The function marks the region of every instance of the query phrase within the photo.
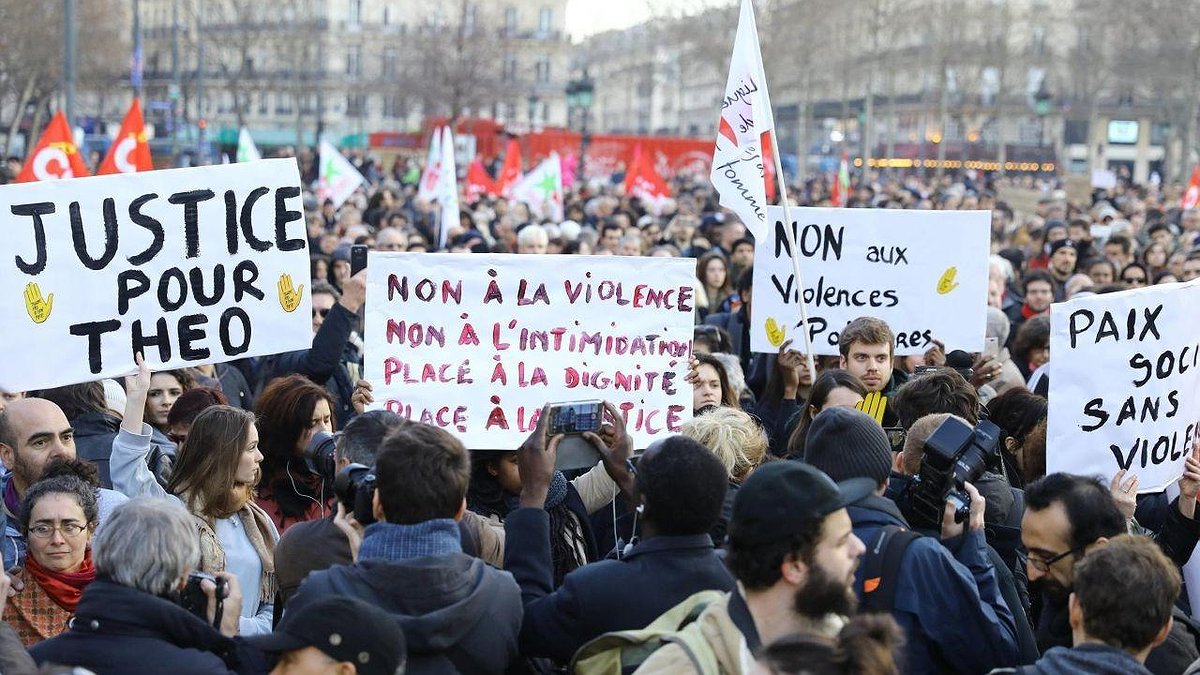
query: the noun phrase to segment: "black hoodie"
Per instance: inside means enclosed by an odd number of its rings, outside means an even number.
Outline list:
[[[370,560],[310,574],[288,605],[287,612],[295,611],[318,598],[330,595],[346,595],[364,600],[391,613],[399,623],[405,635],[408,655],[407,674],[461,673],[465,675],[503,673],[518,654],[518,639],[523,611],[519,588],[511,574],[491,567],[481,560],[457,552],[444,555],[390,561]]]

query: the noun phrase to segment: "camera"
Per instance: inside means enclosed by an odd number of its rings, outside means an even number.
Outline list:
[[[335,452],[336,444],[340,432],[333,433],[322,431],[316,431],[305,447],[302,455],[307,469],[310,473],[332,479],[336,472]]]
[[[957,418],[947,418],[925,442],[919,472],[911,483],[909,505],[914,526],[940,528],[946,503],[950,503],[955,507],[954,521],[961,524],[969,516],[971,499],[964,488],[964,483],[977,481],[998,453],[1001,430],[994,423],[983,419],[973,428]]]
[[[373,469],[357,463],[348,465],[335,475],[334,488],[338,500],[343,506],[346,513],[352,513],[358,523],[365,526],[375,522],[373,507],[374,496],[376,489],[376,477]]]
[[[200,572],[191,572],[183,589],[179,594],[178,604],[191,613],[207,622],[208,599],[201,586],[202,581],[207,580],[213,582],[216,588],[215,595],[217,599],[217,605],[213,623],[214,627],[219,627],[221,618],[223,599],[228,595],[225,578],[215,576]]]

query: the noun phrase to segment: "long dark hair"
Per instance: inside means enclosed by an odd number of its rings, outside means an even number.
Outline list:
[[[735,408],[739,407],[737,396],[730,384],[727,372],[724,366],[719,360],[708,354],[698,353],[693,355],[700,365],[708,365],[714,368],[718,375],[722,390],[722,401],[721,405]]]
[[[803,458],[808,430],[814,417],[813,407],[819,411],[823,408],[830,394],[836,389],[843,388],[849,389],[864,397],[868,394],[866,388],[857,377],[842,369],[831,369],[821,374],[813,384],[809,398],[803,409],[800,420],[788,441],[787,449],[788,457]]]
[[[296,445],[302,434],[310,427],[313,413],[318,401],[325,400],[333,412],[333,401],[327,390],[301,375],[292,375],[271,381],[263,391],[256,403],[256,413],[259,419],[260,447],[264,456],[262,468],[267,495],[276,502],[283,516],[294,519],[303,516],[314,500],[324,499],[325,495],[304,493],[305,480],[296,481],[289,477],[289,463],[296,455]],[[296,461],[295,466],[301,466],[302,462]]]
[[[549,518],[550,544],[555,588],[560,586],[567,573],[588,563],[586,556],[580,556],[580,549],[587,550],[587,541],[582,531],[582,522],[573,517],[566,498],[556,505],[546,508]],[[473,451],[471,478],[467,493],[467,503],[470,510],[486,517],[494,516],[503,521],[515,505],[514,495],[509,495],[490,471],[504,459],[507,452],[483,451]],[[570,485],[567,490],[575,490]]]

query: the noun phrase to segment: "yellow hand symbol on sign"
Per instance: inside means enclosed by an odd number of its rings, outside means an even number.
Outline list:
[[[24,294],[27,312],[30,317],[35,323],[40,324],[46,321],[50,316],[52,309],[54,297],[53,293],[49,294],[45,299],[43,299],[41,290],[36,282],[31,282],[27,284]]]
[[[940,278],[937,285],[937,292],[943,295],[947,294],[956,289],[960,285],[956,282],[957,268],[954,266],[947,268]]]
[[[279,303],[285,312],[291,313],[299,306],[304,290],[304,285],[300,284],[298,288],[294,287],[292,278],[290,274],[282,274],[278,282]]]
[[[866,397],[853,407],[867,414],[881,424],[885,414],[887,406],[887,397],[883,396],[878,392],[869,392]]]
[[[774,347],[779,347],[783,342],[786,336],[786,326],[780,326],[774,318],[768,318],[765,323],[765,329],[769,343]]]

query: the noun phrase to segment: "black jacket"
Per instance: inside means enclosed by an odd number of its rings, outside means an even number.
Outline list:
[[[119,431],[121,419],[107,412],[92,412],[82,414],[71,420],[74,436],[77,457],[91,462],[98,467],[102,488],[112,489],[112,485],[109,466],[113,441]],[[148,458],[148,464],[156,479],[165,489],[169,481],[177,449],[176,445],[158,429],[152,429],[151,452]]]
[[[358,361],[359,357],[356,350],[348,342],[358,317],[340,304],[335,304],[328,314],[314,338],[311,349],[285,353],[270,357],[265,367],[264,382],[268,382],[272,379],[293,374],[300,374],[327,388],[334,400],[333,414],[337,421],[337,428],[343,428],[355,414],[351,400],[355,384],[346,365],[348,361]]]
[[[29,651],[39,664],[50,663],[84,667],[99,675],[154,675],[169,672],[173,675],[199,675],[265,672],[268,666],[264,655],[241,641],[225,637],[202,620],[175,604],[147,593],[98,578],[86,588],[78,605],[76,616],[68,632],[33,646]]]
[[[403,630],[407,648],[407,672],[411,675],[460,673],[464,675],[504,673],[518,655],[517,640],[521,622],[520,592],[510,574],[490,567],[480,560],[461,553],[391,561],[371,560],[311,573],[288,604],[287,612],[297,611],[318,598],[334,595],[344,595],[361,599],[393,614]]]
[[[607,632],[643,628],[667,610],[700,590],[728,591],[735,587],[735,582],[717,555],[708,534],[685,536],[658,536],[639,543],[620,560],[604,560],[581,567],[567,574],[561,588],[553,589],[548,515],[543,509],[521,508],[511,512],[506,519],[505,567],[520,584],[525,614],[520,636],[522,653],[527,656],[546,656],[565,663],[586,642]]]

